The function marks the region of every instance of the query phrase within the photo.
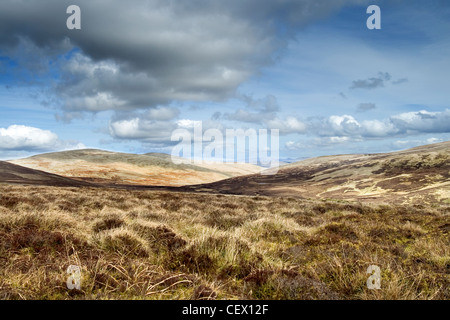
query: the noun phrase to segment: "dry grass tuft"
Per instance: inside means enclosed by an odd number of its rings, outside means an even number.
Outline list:
[[[449,204],[437,204],[433,206],[371,205],[332,200],[322,201],[287,198],[252,197],[154,191],[130,191],[107,189],[0,186],[0,299],[327,299],[449,299],[450,273]],[[81,290],[68,290],[66,286],[68,265],[80,265],[82,277]],[[366,285],[369,265],[378,265],[381,270],[381,290],[369,290]]]

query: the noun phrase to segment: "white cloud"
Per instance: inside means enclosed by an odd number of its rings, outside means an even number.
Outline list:
[[[404,113],[392,116],[384,120],[365,120],[361,122],[357,121],[353,116],[349,115],[338,116],[334,115],[320,121],[308,123],[308,132],[325,137],[343,137],[366,138],[377,138],[408,134],[437,133],[450,133],[450,108],[442,112],[435,112],[421,111]]]
[[[109,126],[110,135],[117,139],[126,140],[140,140],[144,142],[169,143],[172,131],[176,129],[177,125],[173,123],[164,121],[156,121],[148,120],[137,117],[132,119],[115,121],[111,122]]]
[[[0,150],[12,150],[35,151],[64,150],[86,148],[82,143],[74,141],[61,141],[56,134],[50,131],[22,125],[12,125],[7,128],[0,128]]]
[[[390,121],[402,132],[407,133],[415,132],[428,133],[445,133],[450,132],[450,109],[446,109],[445,111],[441,112],[429,112],[425,110],[414,112],[404,113],[390,117]]]
[[[341,116],[330,116],[328,122],[331,126],[337,132],[341,132],[345,134],[351,134],[358,131],[359,128],[361,127],[357,120],[352,116],[348,115],[345,115]]]
[[[337,144],[344,143],[350,141],[350,138],[348,137],[330,137],[329,140],[329,142],[333,144]]]
[[[397,134],[398,130],[392,122],[388,121],[371,120],[367,120],[362,122],[362,126],[361,135],[367,137],[383,137],[387,135],[393,134]]]
[[[275,119],[267,121],[266,123],[268,128],[273,129],[279,129],[281,135],[282,134],[300,133],[305,133],[307,126],[301,121],[295,117],[291,116],[289,116],[285,119],[275,118]]]
[[[201,125],[201,121],[196,121],[188,119],[182,119],[176,122],[176,123],[180,128],[187,129],[192,129]]]
[[[351,142],[427,133],[450,133],[450,109],[443,112],[431,112],[425,111],[404,113],[381,120],[376,119],[359,121],[352,115],[333,115],[327,118],[321,118],[309,119],[304,121],[294,116],[288,116],[284,118],[277,117],[265,120],[260,124],[270,129],[278,129],[281,135],[297,134],[302,135],[309,135],[315,137],[315,145],[325,145],[342,144]],[[110,122],[109,131],[112,137],[123,140],[137,140],[167,145],[171,144],[170,138],[173,130],[181,128],[191,131],[201,126],[203,132],[209,129],[217,129],[223,131],[228,127],[217,120],[199,121],[186,119],[163,121],[150,119],[166,119],[178,113],[174,110],[162,108],[153,110],[152,116],[146,114],[128,119]],[[288,141],[285,148],[292,149],[299,148],[295,141]]]
[[[407,149],[426,144],[432,144],[442,142],[445,140],[441,138],[430,137],[432,138],[424,139],[404,140],[399,140],[392,142],[392,146],[396,149]]]
[[[437,138],[433,138],[435,137],[431,138],[430,138],[426,140],[427,145],[428,144],[432,144],[436,143],[443,142],[443,139]]]

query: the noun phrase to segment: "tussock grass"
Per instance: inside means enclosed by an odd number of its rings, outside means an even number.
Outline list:
[[[445,204],[432,206],[372,205],[330,200],[324,201],[281,198],[214,195],[151,191],[127,191],[114,189],[64,188],[1,185],[0,190],[0,299],[317,299],[449,299],[450,271],[450,208]],[[68,265],[80,265],[82,276],[81,290],[68,290],[66,286]],[[369,290],[365,284],[369,275],[365,272],[371,264],[381,268],[381,290]]]

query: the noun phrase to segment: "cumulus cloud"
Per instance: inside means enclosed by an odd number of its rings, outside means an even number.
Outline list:
[[[423,133],[445,133],[450,132],[450,109],[446,109],[445,111],[441,112],[429,112],[425,110],[417,112],[413,112],[405,113],[391,117],[390,121],[397,127],[400,132],[405,133],[414,133],[418,132]]]
[[[381,137],[385,137],[391,135],[399,134],[400,133],[397,127],[389,120],[384,121],[376,120],[367,120],[362,122],[361,126],[360,135],[364,137],[372,138]]]
[[[175,123],[162,121],[155,121],[137,118],[126,120],[110,121],[109,129],[111,136],[117,139],[124,140],[142,140],[140,141],[160,144],[170,144],[170,138],[173,131],[178,127]]]
[[[334,115],[323,118],[311,118],[304,120],[291,116],[283,118],[276,116],[271,119],[267,119],[257,125],[270,129],[278,129],[281,136],[290,134],[307,135],[314,138],[314,145],[326,146],[364,140],[429,133],[450,133],[450,108],[442,112],[435,112],[421,111],[398,114],[385,119],[372,119],[359,121],[353,115]],[[172,132],[177,129],[187,129],[192,132],[194,128],[201,126],[204,133],[207,129],[218,129],[224,133],[227,128],[225,124],[217,120],[199,121],[188,119],[182,119],[175,121],[164,121],[165,118],[153,118],[141,116],[124,119],[117,119],[110,122],[109,131],[113,138],[121,140],[135,140],[160,146],[169,146],[174,144],[170,139]],[[299,148],[295,141],[289,141],[286,145],[287,149]],[[168,112],[172,115],[177,113],[161,107],[162,114]]]
[[[354,135],[359,131],[361,126],[357,120],[353,116],[349,115],[345,115],[341,116],[334,115],[327,118],[321,118],[311,119],[307,124],[308,132],[316,135],[329,137],[332,136],[341,136]]]
[[[450,133],[450,108],[442,112],[429,112],[424,110],[415,112],[410,112],[392,116],[387,119],[381,120],[365,120],[360,122],[350,115],[337,116],[333,116],[323,119],[319,119],[308,123],[308,132],[316,134],[323,137],[343,137],[366,138],[377,138],[400,135],[409,134],[436,133]]]
[[[286,119],[282,119],[276,118],[272,120],[267,121],[267,127],[271,129],[278,129],[280,134],[282,135],[294,133],[300,133],[298,134],[305,133],[307,128],[307,127],[305,123],[295,117],[289,115]]]
[[[12,125],[7,128],[0,128],[0,150],[33,151],[47,151],[77,149],[85,148],[85,146],[81,143],[73,141],[61,141],[56,134],[48,130],[43,130],[38,128],[21,125]]]

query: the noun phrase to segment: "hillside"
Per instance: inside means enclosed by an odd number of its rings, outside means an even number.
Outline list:
[[[141,155],[112,152],[92,149],[87,149],[43,154],[24,159],[16,160],[10,162],[21,166],[44,171],[83,181],[104,184],[118,184],[160,186],[180,186],[213,182],[237,176],[256,173],[260,171],[260,167],[248,164],[190,165],[185,164],[176,165],[171,161],[171,156],[166,154],[150,153]]]
[[[372,202],[449,202],[450,196],[450,142],[445,142],[392,153],[359,155],[343,155],[314,158],[283,166],[276,175],[251,175],[233,178],[206,185],[196,186],[197,190],[234,194],[257,195],[271,195],[317,198],[329,198],[353,200]]]
[[[281,196],[302,198],[355,200],[365,202],[404,203],[450,203],[450,141],[392,153],[376,154],[327,156],[304,160],[281,167],[276,175],[262,175],[258,173],[260,167],[245,164],[193,165],[174,165],[169,155],[151,153],[142,155],[117,153],[98,150],[81,150],[44,154],[25,159],[12,161],[12,163],[41,171],[38,175],[32,170],[25,176],[18,174],[19,178],[11,178],[6,166],[0,178],[2,182],[19,181],[24,177],[33,176],[29,184],[38,184],[41,177],[44,185],[73,185],[68,182],[84,182],[100,185],[139,189],[158,186],[168,190],[245,195]],[[52,180],[42,171],[72,178],[61,183],[63,177],[51,176],[57,180]],[[19,169],[15,167],[16,171],[23,172],[24,168]],[[170,187],[182,187],[174,189]]]
[[[0,161],[0,183],[17,184],[21,184],[34,185],[74,187],[93,186],[92,184],[85,182],[72,179],[41,171],[20,166],[11,163]]]

